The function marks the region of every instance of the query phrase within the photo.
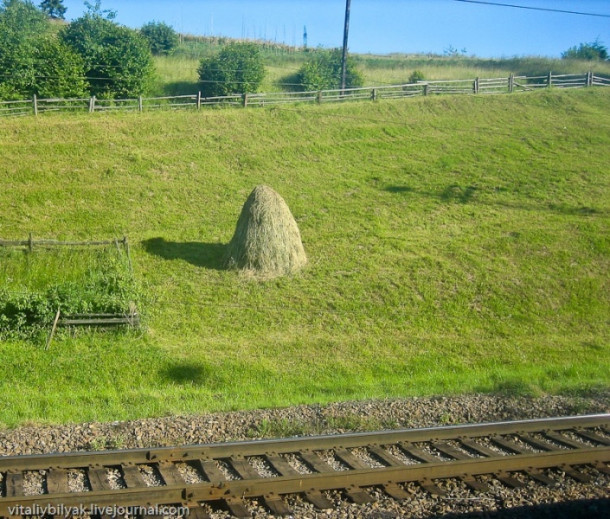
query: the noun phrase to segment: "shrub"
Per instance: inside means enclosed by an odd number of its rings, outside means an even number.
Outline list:
[[[416,83],[425,79],[423,72],[419,70],[414,70],[409,77],[408,82],[411,83]]]
[[[198,69],[199,78],[202,83],[202,92],[204,96],[209,97],[229,95],[238,93],[257,92],[264,78],[265,73],[262,55],[258,46],[251,43],[230,43],[220,51],[218,55],[202,60]]]
[[[66,45],[54,38],[40,38],[36,44],[34,53],[35,63],[34,67],[35,75],[32,91],[41,98],[58,97],[62,98],[83,97],[87,94],[87,83],[84,77],[83,59]]]
[[[609,60],[608,50],[597,38],[594,42],[588,43],[581,43],[580,45],[572,47],[566,51],[562,53],[562,59],[579,59],[592,61],[593,60]]]
[[[156,55],[169,54],[179,45],[179,37],[175,30],[170,26],[161,22],[153,22],[148,23],[139,30],[142,35],[149,43],[152,53]]]
[[[297,81],[303,90],[318,90],[337,89],[341,87],[342,64],[342,53],[341,49],[334,49],[329,51],[325,50],[319,50],[313,53],[311,59],[302,66],[297,75]],[[354,88],[363,86],[364,82],[362,75],[356,68],[354,61],[348,55],[346,75],[346,88]]]
[[[0,83],[0,99],[32,97],[33,93],[41,97],[78,97],[85,94],[85,86],[83,64],[79,57],[50,34],[48,22],[44,14],[30,3],[19,0],[4,3],[4,7],[0,9]]]
[[[110,98],[131,97],[143,94],[148,89],[151,82],[153,69],[152,57],[148,42],[136,31],[117,24],[97,12],[89,12],[60,31],[60,38],[83,58],[85,74],[88,81],[91,94],[101,98]]]

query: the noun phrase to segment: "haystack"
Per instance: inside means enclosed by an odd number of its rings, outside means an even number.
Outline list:
[[[238,220],[233,238],[228,246],[225,261],[227,267],[247,271],[256,277],[268,279],[293,273],[305,265],[307,260],[297,224],[287,205],[280,195],[268,186],[260,185],[253,190],[244,205]]]

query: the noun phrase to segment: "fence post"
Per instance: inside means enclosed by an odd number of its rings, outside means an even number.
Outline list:
[[[586,86],[588,87],[592,86],[593,82],[593,75],[592,71],[589,71],[587,74],[587,79]]]
[[[242,96],[242,103],[244,108],[246,108],[248,105],[248,94],[246,93],[245,92]]]
[[[552,72],[549,72],[547,82],[547,87],[549,87],[549,89],[552,85]]]
[[[33,101],[33,111],[35,116],[39,115],[38,114],[38,110],[37,97],[34,93],[32,103]]]
[[[473,88],[474,94],[478,94],[479,92],[479,77],[475,78],[473,85]]]
[[[89,105],[89,112],[92,113],[95,111],[95,102],[96,98],[97,97],[93,96],[90,98]]]
[[[138,98],[138,108],[139,112],[142,112],[143,110],[143,99],[141,95]]]
[[[514,89],[514,75],[515,74],[511,73],[508,79],[508,89],[509,93],[512,93]]]
[[[424,96],[428,96],[429,92],[429,86],[426,82],[423,86],[423,94]]]
[[[201,106],[201,92],[200,90],[197,94],[197,110],[200,110]]]
[[[318,104],[321,104],[322,100],[322,92],[321,90],[317,92],[317,96],[316,99]]]
[[[377,89],[373,88],[371,94],[371,100],[376,101],[377,99]]]

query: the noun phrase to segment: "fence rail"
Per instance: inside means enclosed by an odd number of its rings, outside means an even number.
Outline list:
[[[28,100],[0,101],[0,117],[36,115],[55,112],[79,112],[144,111],[176,109],[200,109],[204,107],[258,107],[294,103],[321,103],[402,98],[433,95],[462,94],[495,94],[528,91],[546,88],[582,88],[596,86],[610,86],[610,77],[595,76],[591,71],[585,74],[568,74],[554,75],[550,72],[542,76],[511,76],[500,78],[477,78],[470,80],[448,80],[426,81],[396,85],[355,88],[340,90],[331,90],[296,92],[252,93],[215,97],[202,97],[201,92],[191,95],[152,97],[140,97],[132,99],[97,99],[96,97],[68,99],[39,99],[35,96]]]

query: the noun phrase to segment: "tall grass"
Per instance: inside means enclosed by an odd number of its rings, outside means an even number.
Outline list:
[[[610,78],[610,62],[599,61],[562,60],[531,56],[488,59],[458,55],[451,56],[408,54],[372,55],[353,55],[365,79],[366,86],[376,86],[407,83],[415,70],[420,71],[427,80],[445,80],[508,77],[512,73],[516,75],[541,76],[552,72],[556,74],[583,74],[591,70]],[[223,39],[193,37],[184,42],[173,56],[155,58],[157,78],[153,91],[154,95],[171,95],[194,94],[199,90],[197,72],[200,60],[210,56],[219,50],[224,43]],[[308,50],[269,44],[261,44],[261,51],[264,57],[267,75],[260,90],[264,92],[275,92],[295,89],[295,74],[317,49]]]

